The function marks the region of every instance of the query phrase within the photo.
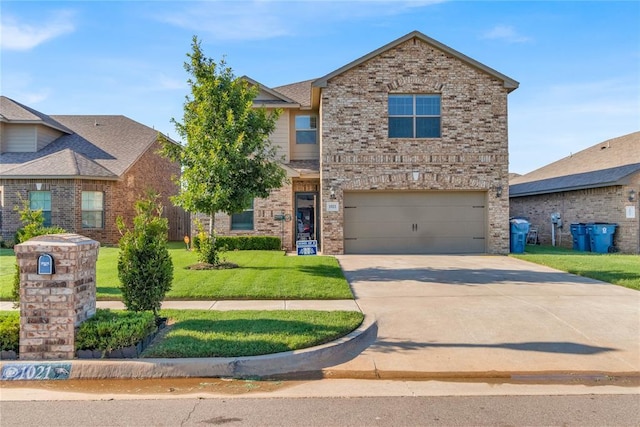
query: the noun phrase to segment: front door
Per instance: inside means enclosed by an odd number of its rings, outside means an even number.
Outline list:
[[[312,192],[300,192],[295,194],[295,217],[294,222],[296,240],[319,240],[319,231],[317,213],[318,193]]]

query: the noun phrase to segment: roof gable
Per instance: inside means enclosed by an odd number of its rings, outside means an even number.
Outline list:
[[[2,173],[2,177],[20,177],[29,176],[33,178],[40,177],[60,177],[64,176],[85,177],[118,178],[117,176],[100,165],[84,156],[69,149],[65,149],[46,156],[38,158],[27,163],[21,164]]]
[[[349,70],[407,41],[415,38],[460,60],[465,63],[482,71],[504,82],[504,87],[510,92],[518,88],[519,83],[503,74],[429,37],[418,31],[414,31],[385,45],[374,51],[357,59],[346,65],[312,82],[314,87],[326,87],[328,80]]]
[[[280,108],[285,107],[298,107],[300,106],[298,102],[277,91],[266,86],[246,76],[240,78],[246,80],[250,85],[258,86],[259,92],[254,101],[254,104],[264,106],[276,106]]]
[[[72,131],[49,116],[4,96],[0,96],[0,121],[8,123],[35,124],[42,124],[68,134],[72,133]]]

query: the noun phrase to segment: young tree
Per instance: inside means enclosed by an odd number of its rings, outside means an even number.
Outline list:
[[[122,236],[119,242],[120,251],[118,257],[118,276],[122,285],[121,289],[125,306],[130,311],[153,311],[155,318],[159,317],[158,313],[166,293],[170,290],[173,277],[173,264],[167,247],[168,225],[168,220],[161,217],[162,207],[158,202],[158,194],[149,194],[147,197],[135,203],[135,216],[132,229],[127,229],[121,216],[117,220],[118,228]]]
[[[268,138],[273,131],[280,111],[267,112],[265,108],[254,108],[253,103],[259,89],[249,84],[245,79],[235,77],[231,68],[222,60],[218,63],[204,56],[200,43],[195,35],[192,42],[192,52],[187,55],[189,59],[184,65],[185,69],[191,76],[188,81],[192,95],[185,98],[183,122],[171,119],[185,144],[181,146],[165,143],[164,152],[170,159],[181,162],[183,175],[179,178],[180,192],[171,201],[189,211],[210,214],[209,234],[213,236],[214,214],[219,211],[229,214],[240,212],[250,206],[252,199],[268,197],[270,190],[281,186],[286,176],[285,172],[277,163],[275,151]]]

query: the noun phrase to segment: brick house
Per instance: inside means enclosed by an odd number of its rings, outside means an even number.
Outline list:
[[[251,209],[232,216],[216,214],[216,230],[221,235],[262,234],[282,236],[285,247],[294,248],[296,240],[314,239],[325,254],[361,253],[509,253],[507,95],[518,87],[518,82],[418,32],[414,31],[320,78],[269,89],[250,79],[261,88],[254,105],[283,110],[271,139],[281,155],[290,181],[266,199],[256,199]],[[277,221],[273,217],[283,213],[290,221]]]
[[[71,232],[80,234],[105,244],[116,244],[121,236],[116,227],[116,219],[119,215],[132,224],[134,202],[148,190],[152,189],[161,194],[166,214],[173,212],[168,197],[177,193],[177,187],[170,178],[180,173],[179,165],[159,155],[158,132],[126,117],[115,115],[46,115],[2,95],[0,99],[0,215],[2,241],[13,242],[15,232],[21,225],[15,206],[21,206],[20,199],[28,200],[32,209],[43,209],[46,225],[57,225]],[[172,230],[180,236],[185,230]],[[173,229],[178,227],[177,222],[172,220]]]
[[[602,142],[524,175],[512,179],[510,185],[510,215],[527,218],[533,226],[538,227],[539,241],[544,244],[552,244],[552,228],[551,215],[559,212],[563,227],[556,227],[553,231],[556,236],[556,245],[571,248],[573,243],[570,227],[570,223],[582,223],[597,222],[614,223],[618,225],[614,238],[614,246],[623,253],[640,254],[640,212],[638,212],[638,200],[640,192],[640,131]]]

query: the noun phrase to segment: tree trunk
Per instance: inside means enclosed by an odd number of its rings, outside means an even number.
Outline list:
[[[215,212],[211,212],[210,215],[209,232],[209,236],[214,236],[214,232],[215,228],[214,226],[215,218]]]

